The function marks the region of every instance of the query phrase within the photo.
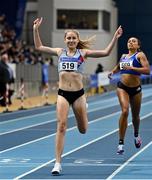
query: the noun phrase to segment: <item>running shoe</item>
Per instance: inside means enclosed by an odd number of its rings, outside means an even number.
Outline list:
[[[121,144],[119,146],[118,144],[117,154],[122,155],[124,154],[124,146],[125,145]]]
[[[140,136],[136,137],[135,138],[134,143],[135,141],[135,146],[136,148],[140,148],[140,147],[142,143],[141,137]]]
[[[59,175],[60,175],[60,174],[62,170],[61,164],[59,163],[55,163],[54,167],[51,172],[53,173],[51,174],[55,176]]]

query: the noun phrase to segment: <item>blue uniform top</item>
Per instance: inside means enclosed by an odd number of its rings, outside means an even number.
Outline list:
[[[123,56],[120,60],[120,73],[123,74],[127,74],[140,75],[140,73],[133,70],[123,70],[123,67],[127,66],[125,65],[129,66],[138,67],[142,67],[142,66],[138,59],[137,60],[137,56],[136,56],[138,52],[136,52],[136,53],[129,57]]]
[[[65,71],[72,71],[80,73],[83,73],[84,69],[84,58],[82,54],[80,49],[77,49],[74,55],[72,56],[68,56],[67,54],[67,50],[65,49],[64,48],[58,60],[58,72]]]

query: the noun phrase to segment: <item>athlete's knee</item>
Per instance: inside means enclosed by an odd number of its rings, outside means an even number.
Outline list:
[[[58,131],[61,133],[65,133],[66,131],[66,123],[64,122],[60,122],[59,120],[58,125]]]
[[[134,122],[138,121],[136,122],[140,121],[140,119],[139,115],[136,116],[135,114],[133,117],[132,115],[132,121]]]
[[[128,117],[129,111],[129,109],[127,108],[123,108],[122,110],[122,114],[124,117]]]

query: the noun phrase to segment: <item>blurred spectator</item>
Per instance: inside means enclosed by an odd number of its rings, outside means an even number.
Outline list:
[[[9,56],[10,63],[17,63],[32,64],[36,64],[40,62],[42,58],[39,55],[33,48],[27,46],[25,41],[22,41],[18,39],[14,39],[16,38],[16,34],[14,30],[15,29],[12,29],[6,21],[6,19],[5,15],[1,15],[0,18],[0,53],[4,51],[7,51]]]
[[[43,57],[41,53],[39,52],[37,55],[37,62],[41,64],[42,64],[43,60]]]
[[[49,64],[49,60],[50,59],[46,58],[42,66],[42,96],[44,97],[45,95],[45,98],[48,94],[49,84],[49,68],[48,70]]]
[[[8,53],[5,51],[1,53],[0,68],[0,104],[1,106],[5,106],[6,104],[6,84],[11,84],[9,83],[13,82],[13,76],[11,68],[8,65],[9,62]],[[13,91],[9,92],[9,104],[11,104],[11,96],[13,92],[11,92]]]
[[[102,64],[99,63],[97,66],[96,70],[95,71],[96,75],[97,74],[101,72],[103,72],[103,68]]]
[[[89,29],[89,26],[87,22],[85,17],[82,17],[82,19],[79,24],[78,27],[80,29]]]
[[[98,65],[97,63],[97,67],[95,71],[95,72],[97,75],[98,81],[99,79],[99,75],[98,74],[103,72],[103,65],[99,63]],[[96,93],[105,92],[107,91],[105,87],[101,85],[100,87],[99,85],[96,89]]]
[[[3,15],[0,15],[0,29],[3,29],[6,25],[6,18],[5,14],[1,14]]]
[[[53,58],[51,56],[50,58],[50,65],[53,66],[54,66]]]
[[[60,29],[64,29],[68,28],[68,24],[67,17],[65,14],[62,14],[60,18],[60,16],[58,17],[57,28]]]

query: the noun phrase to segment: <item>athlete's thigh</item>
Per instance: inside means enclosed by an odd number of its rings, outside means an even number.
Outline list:
[[[134,116],[138,116],[140,112],[141,105],[142,93],[141,92],[135,95],[130,98],[130,102],[132,114]]]
[[[119,101],[120,104],[122,109],[125,108],[125,109],[129,109],[129,97],[128,93],[124,90],[120,88],[117,88],[117,94]]]
[[[86,99],[85,95],[83,95],[80,97],[74,102],[72,108],[73,106],[73,109],[78,125],[86,125],[88,122],[87,114],[86,103]]]
[[[64,122],[67,121],[68,114],[69,112],[69,104],[67,100],[63,97],[59,95],[58,94],[57,101],[57,107],[56,105],[57,111],[57,117],[58,121]]]

